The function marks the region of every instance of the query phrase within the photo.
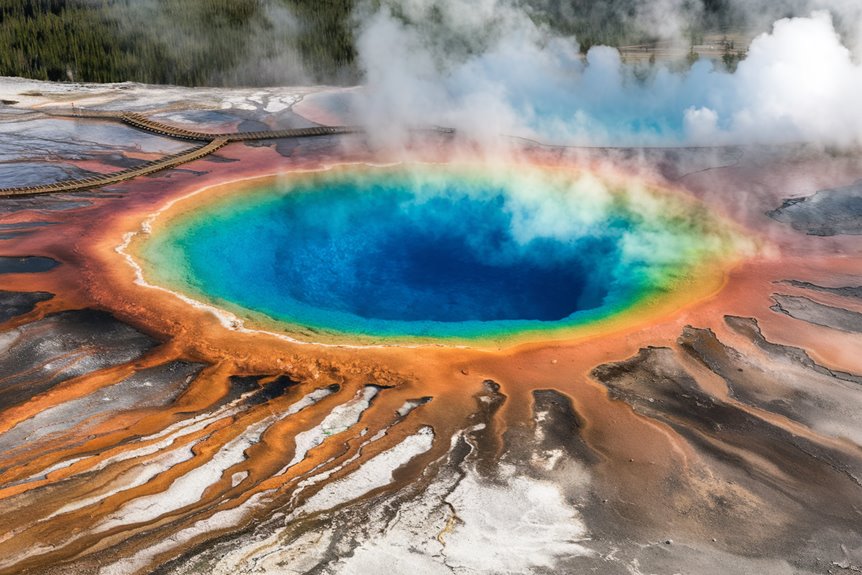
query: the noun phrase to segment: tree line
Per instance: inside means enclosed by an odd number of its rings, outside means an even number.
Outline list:
[[[351,13],[357,0],[0,0],[0,75],[59,81],[110,82],[128,81],[192,86],[253,85],[280,83],[340,83],[357,81]],[[638,28],[634,0],[522,0],[532,17],[562,34],[576,36],[584,52],[595,43],[616,46],[651,41],[650,32]],[[704,0],[705,8],[693,24],[693,29],[727,27],[730,17],[727,0]]]
[[[58,81],[113,82],[128,81],[189,86],[255,84],[257,78],[249,76],[246,66],[272,64],[274,75],[285,54],[296,54],[297,79],[323,81],[344,75],[353,62],[353,44],[348,21],[353,0],[112,0],[0,0],[0,75]]]

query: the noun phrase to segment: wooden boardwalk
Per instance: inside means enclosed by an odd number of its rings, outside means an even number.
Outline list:
[[[201,158],[227,145],[228,141],[222,137],[200,146],[181,153],[172,155],[131,168],[116,172],[83,178],[27,187],[9,188],[0,188],[0,197],[20,196],[67,192],[77,192],[119,183],[128,180],[178,166]]]
[[[138,129],[159,135],[185,140],[198,141],[210,141],[216,138],[223,138],[230,142],[272,139],[306,137],[332,135],[349,134],[361,132],[361,128],[348,126],[316,127],[270,131],[223,133],[211,133],[194,131],[165,124],[136,113],[123,113],[120,118],[123,122]]]
[[[128,180],[178,166],[201,158],[219,149],[232,142],[273,139],[309,137],[362,133],[362,128],[350,126],[315,127],[283,130],[227,133],[209,133],[190,130],[162,123],[137,113],[77,110],[73,112],[63,111],[46,111],[52,115],[70,117],[79,117],[121,121],[134,128],[162,136],[189,141],[202,142],[198,147],[132,168],[112,173],[34,186],[9,188],[0,188],[0,197],[23,196],[67,192],[77,192],[119,183]]]

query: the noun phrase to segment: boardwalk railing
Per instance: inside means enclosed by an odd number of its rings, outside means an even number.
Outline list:
[[[123,122],[135,128],[159,135],[185,140],[198,141],[210,141],[216,138],[224,138],[231,142],[270,139],[307,137],[357,133],[362,131],[360,127],[344,126],[327,127],[323,126],[282,130],[228,133],[211,133],[189,130],[165,124],[136,113],[124,113],[120,117]]]
[[[349,134],[362,132],[362,128],[349,126],[314,127],[282,130],[228,133],[209,133],[190,130],[162,123],[137,113],[106,111],[94,111],[77,109],[72,111],[64,110],[43,110],[44,113],[57,116],[89,118],[109,120],[118,120],[134,128],[162,136],[205,143],[191,150],[169,156],[132,168],[113,173],[34,186],[7,188],[0,188],[0,196],[19,196],[66,192],[75,192],[110,185],[178,166],[201,158],[232,142],[273,139],[308,137]]]
[[[20,196],[67,192],[76,192],[110,185],[178,166],[201,158],[233,142],[289,138],[312,137],[361,133],[364,129],[354,126],[320,126],[281,130],[227,133],[211,133],[195,131],[166,124],[137,113],[130,112],[86,110],[82,109],[64,110],[44,109],[40,112],[56,116],[99,119],[120,121],[136,129],[163,136],[189,141],[206,142],[198,147],[132,168],[113,173],[28,187],[0,188],[0,196]],[[455,131],[449,128],[431,127],[420,131],[427,131],[450,134]]]
[[[228,144],[227,139],[219,138],[196,148],[177,154],[172,155],[131,168],[124,170],[80,179],[76,179],[35,186],[12,188],[0,188],[0,196],[17,196],[67,192],[77,192],[110,185],[178,166],[201,158],[219,149]]]

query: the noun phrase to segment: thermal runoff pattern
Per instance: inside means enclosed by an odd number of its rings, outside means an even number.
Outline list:
[[[531,575],[595,573],[614,575],[848,574],[862,570],[862,111],[862,13],[855,2],[742,2],[610,2],[607,15],[578,2],[418,0],[351,3],[349,18],[272,1],[193,11],[154,1],[1,9],[0,71],[10,62],[51,62],[53,52],[20,39],[50,16],[84,38],[110,24],[131,51],[103,71],[81,52],[65,78],[40,79],[36,64],[0,80],[0,575],[342,574]],[[144,55],[158,53],[179,85],[123,82],[158,61]],[[109,83],[76,82],[87,71],[131,75]],[[182,20],[188,16],[225,34],[219,44]],[[348,39],[349,57],[331,56]]]

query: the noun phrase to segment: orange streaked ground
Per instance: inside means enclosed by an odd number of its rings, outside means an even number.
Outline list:
[[[851,525],[859,512],[848,508],[858,492],[859,439],[851,434],[856,411],[835,423],[811,406],[795,415],[795,403],[782,411],[743,398],[742,387],[770,382],[780,403],[786,386],[829,399],[834,390],[806,380],[807,368],[764,349],[725,321],[725,316],[753,317],[768,342],[804,349],[815,363],[833,372],[862,375],[862,334],[807,322],[770,310],[775,293],[800,296],[849,311],[862,311],[859,300],[778,283],[789,279],[829,287],[858,286],[862,273],[858,236],[811,237],[770,219],[763,213],[791,195],[787,182],[815,172],[799,187],[810,192],[862,178],[862,169],[843,158],[808,157],[781,162],[711,167],[709,152],[691,151],[710,168],[668,183],[651,157],[632,160],[607,151],[533,152],[537,160],[561,166],[606,166],[645,178],[702,201],[757,241],[759,250],[642,315],[622,316],[588,333],[557,334],[496,349],[427,345],[419,347],[354,347],[295,342],[263,332],[239,330],[166,291],[136,284],[135,271],[116,248],[150,215],[170,201],[225,182],[371,159],[357,146],[283,157],[271,147],[230,146],[218,154],[237,163],[199,161],[168,174],[123,184],[119,196],[92,196],[92,205],[55,213],[29,209],[2,215],[2,223],[51,220],[56,224],[0,245],[0,255],[52,257],[63,264],[47,273],[2,276],[2,290],[51,292],[55,297],[4,324],[5,333],[66,310],[98,308],[159,341],[135,359],[74,375],[0,412],[0,437],[38,415],[83,398],[145,370],[176,360],[205,364],[178,397],[167,404],[119,410],[5,450],[0,461],[0,516],[8,528],[0,541],[0,573],[145,573],[170,559],[204,557],[218,537],[302,507],[304,501],[430,426],[434,445],[398,467],[387,485],[321,515],[300,516],[284,530],[284,547],[303,533],[324,532],[317,518],[348,517],[361,502],[437,481],[425,471],[443,469],[454,438],[479,422],[486,427],[470,432],[478,475],[493,479],[495,461],[515,461],[522,473],[577,487],[579,495],[566,494],[582,512],[596,547],[616,536],[635,541],[673,540],[716,557],[765,558],[814,570],[814,558],[782,556],[785,542],[804,533],[803,520],[816,527]],[[670,410],[668,400],[616,398],[592,371],[599,366],[626,361],[647,348],[665,348],[705,395],[753,426],[748,447],[737,438],[733,421],[714,427],[700,411]],[[591,453],[588,463],[533,468],[518,457],[541,420],[534,412],[538,390],[554,390],[569,400],[581,423],[571,431]],[[380,391],[353,424],[332,431],[286,472],[279,473],[300,450],[295,438],[313,429],[371,383]],[[296,385],[262,402],[226,403],[236,375],[260,375],[258,387],[286,374]],[[741,355],[727,354],[703,331],[697,353],[680,337],[687,325],[712,332],[718,341]],[[337,383],[339,389],[289,416],[284,414],[310,393]],[[181,479],[209,464],[212,470],[194,490]],[[54,369],[44,364],[21,366],[37,380],[50,377]],[[433,397],[401,419],[393,415],[406,401]],[[186,431],[167,446],[158,446],[170,426]],[[759,182],[743,199],[733,195],[741,181]],[[301,492],[297,486],[329,469],[333,474]],[[502,401],[482,387],[486,379],[498,383]],[[738,381],[720,369],[723,361],[742,374]],[[791,435],[804,446],[781,451]],[[164,513],[150,512],[164,494]],[[248,565],[236,563],[224,568],[252,572]],[[467,536],[455,520],[452,537]],[[164,569],[185,573],[182,561]],[[445,151],[431,154],[427,160],[445,160]],[[254,545],[242,544],[245,554],[254,555]],[[845,398],[844,382],[833,393]],[[8,382],[20,373],[0,374]],[[78,501],[81,508],[61,511]]]

